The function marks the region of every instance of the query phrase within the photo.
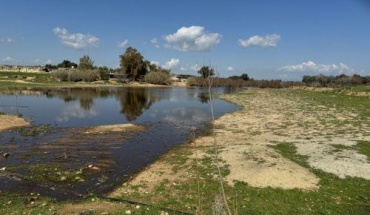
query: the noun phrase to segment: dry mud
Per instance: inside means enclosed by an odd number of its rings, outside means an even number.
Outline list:
[[[0,113],[0,132],[13,128],[27,126],[31,125],[30,124],[30,122],[28,122],[24,119],[20,117],[11,115],[1,115]]]

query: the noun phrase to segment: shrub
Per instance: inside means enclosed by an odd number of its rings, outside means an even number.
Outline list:
[[[100,79],[100,76],[98,71],[94,70],[57,70],[57,71],[53,73],[53,77],[60,80],[61,81],[70,81],[77,82],[81,81],[90,82],[95,81]]]
[[[108,70],[99,70],[99,73],[101,80],[109,80],[109,75],[110,71]]]
[[[53,78],[57,79],[61,81],[69,81],[69,71],[67,70],[58,70],[52,73]]]
[[[158,72],[150,72],[145,75],[145,82],[153,84],[157,84],[166,85],[171,84],[171,82],[170,75],[168,73],[160,71],[156,71]]]

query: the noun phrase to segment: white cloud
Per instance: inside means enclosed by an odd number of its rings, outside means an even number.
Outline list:
[[[156,61],[151,61],[150,63],[155,65],[160,66],[160,63]]]
[[[231,66],[227,67],[227,69],[228,72],[233,72],[234,70],[235,69]]]
[[[201,66],[197,64],[196,64],[192,66],[191,65],[190,70],[191,70],[196,72],[200,70]]]
[[[117,45],[118,48],[125,48],[128,44],[128,40],[127,39],[122,42],[119,42]]]
[[[295,65],[291,65],[285,66],[280,68],[279,71],[292,72],[303,72],[322,73],[337,73],[352,72],[355,70],[342,63],[337,64],[339,65],[333,64],[326,65],[324,64],[316,64],[316,63],[312,61],[308,61],[300,64]]]
[[[155,48],[159,48],[160,46],[159,47],[157,38],[154,38],[150,41],[151,43]]]
[[[6,57],[1,60],[4,62],[8,62],[6,63],[17,61],[15,59],[9,56]]]
[[[217,33],[206,33],[203,26],[191,26],[189,27],[182,27],[175,33],[164,36],[164,40],[166,41],[165,47],[185,52],[200,52],[211,51],[209,50],[220,42],[222,36]]]
[[[281,36],[277,34],[269,34],[263,37],[263,36],[256,35],[249,38],[245,40],[241,39],[239,39],[239,43],[242,47],[247,48],[251,46],[269,47],[275,47],[277,46],[277,42],[280,40]]]
[[[87,34],[87,35],[79,33],[69,33],[67,29],[57,27],[53,29],[54,34],[60,39],[63,44],[69,47],[76,49],[85,49],[93,47],[98,47],[100,40],[96,37],[92,35]]]
[[[162,67],[165,69],[172,69],[176,67],[180,64],[180,60],[179,59],[175,59],[173,58],[171,59],[165,63]]]
[[[8,37],[6,38],[0,38],[0,43],[13,43],[16,41],[13,39]]]

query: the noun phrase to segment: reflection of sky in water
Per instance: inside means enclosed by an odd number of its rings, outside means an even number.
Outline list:
[[[190,110],[183,107],[179,107],[181,108],[177,108],[169,110],[164,111],[166,116],[164,119],[164,120],[172,122],[176,122],[181,121],[183,122],[194,121],[196,122],[205,121],[209,118],[209,114],[204,112],[204,110],[200,109],[190,109]]]
[[[92,118],[97,116],[98,114],[99,116],[99,111],[94,105],[89,109],[87,110],[82,108],[79,101],[73,101],[71,102],[65,103],[65,104],[62,109],[60,115],[56,117],[56,121],[59,122],[68,122],[70,119],[75,118],[81,119],[88,118]]]
[[[27,119],[31,120],[33,125],[48,124],[59,127],[80,126],[89,126],[126,123],[130,122],[135,123],[162,122],[188,125],[211,120],[210,109],[209,103],[201,103],[206,101],[198,96],[206,91],[206,89],[166,88],[140,88],[136,89],[130,88],[113,88],[106,92],[109,96],[100,97],[101,92],[95,89],[70,89],[68,92],[60,91],[53,93],[48,92],[48,97],[44,96],[28,95],[19,95],[16,100],[14,95],[0,95],[0,105],[1,111],[11,114],[21,114]],[[215,117],[237,109],[236,106],[219,99],[213,100]],[[67,96],[75,98],[73,100],[66,101]],[[15,105],[17,100],[17,108]]]

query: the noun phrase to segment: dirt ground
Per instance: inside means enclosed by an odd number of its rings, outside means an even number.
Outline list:
[[[0,132],[2,132],[2,131],[17,127],[28,126],[30,125],[30,122],[28,122],[22,118],[18,117],[19,116],[5,115],[0,115]]]
[[[318,189],[319,178],[314,175],[311,171],[283,157],[271,147],[280,143],[294,144],[298,154],[308,156],[308,161],[310,166],[336,175],[342,178],[349,176],[370,179],[370,164],[365,156],[350,148],[338,150],[336,146],[354,146],[359,140],[370,141],[370,135],[361,135],[370,130],[368,123],[361,126],[355,126],[356,113],[323,106],[311,105],[308,101],[304,101],[297,97],[290,97],[286,94],[280,94],[270,90],[254,90],[231,95],[224,95],[223,98],[241,106],[242,110],[222,116],[214,122],[215,126],[216,138],[208,136],[199,138],[187,146],[193,153],[189,160],[206,156],[205,150],[216,142],[220,147],[220,157],[228,166],[230,173],[225,180],[231,185],[236,181],[243,181],[254,187],[270,187],[274,188],[312,190]],[[130,192],[130,186],[142,186],[141,192],[150,192],[150,188],[166,179],[171,183],[183,180],[190,175],[186,168],[175,171],[172,171],[173,166],[167,162],[165,157],[151,165],[139,174],[124,186],[111,193],[112,198]],[[354,122],[339,127],[330,122],[336,121]]]

